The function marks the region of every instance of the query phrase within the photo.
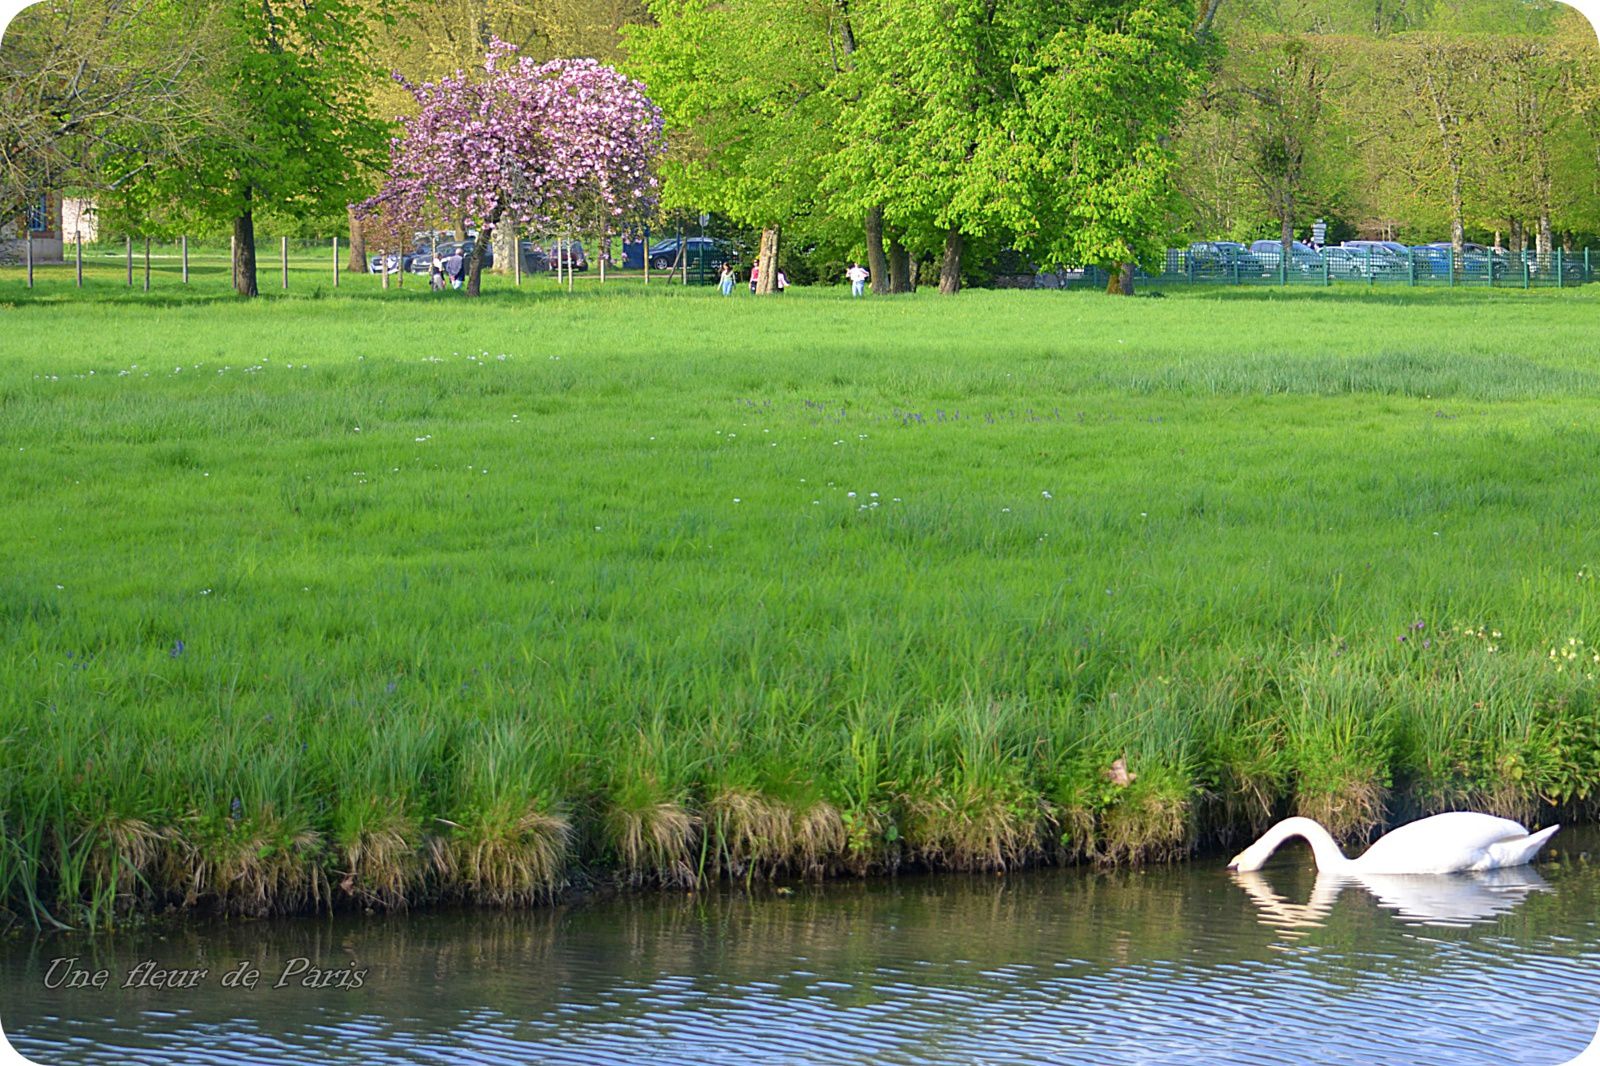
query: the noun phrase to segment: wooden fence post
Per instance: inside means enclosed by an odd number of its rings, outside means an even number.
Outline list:
[[[131,235],[125,235],[126,280],[126,284],[130,289],[133,285],[133,248]]]
[[[182,268],[182,283],[187,286],[190,282],[189,253],[187,236],[183,235],[180,239],[181,246]]]
[[[31,226],[25,237],[27,278],[27,288],[32,289],[34,285],[33,242]]]
[[[288,290],[288,239],[286,235],[281,238],[281,267],[282,289]]]
[[[333,263],[333,284],[335,288],[339,287],[340,279],[339,238],[335,235],[332,239]]]
[[[76,249],[75,262],[76,284],[80,290],[83,286],[82,243],[82,236],[80,231],[76,235]]]
[[[150,291],[151,283],[151,257],[150,253],[151,241],[150,237],[146,236],[144,240],[144,266],[143,291],[147,293]]]

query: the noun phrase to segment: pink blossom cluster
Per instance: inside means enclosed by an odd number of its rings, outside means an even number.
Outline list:
[[[462,73],[418,86],[396,77],[419,101],[419,114],[402,120],[402,133],[391,141],[391,166],[385,185],[376,196],[357,206],[358,213],[420,219],[425,217],[464,218],[470,226],[490,227],[503,220],[546,229],[603,227],[613,233],[653,211],[659,190],[654,168],[665,147],[661,112],[645,93],[644,85],[593,59],[559,60],[540,64],[519,55],[512,45],[496,40],[491,45],[480,79]]]

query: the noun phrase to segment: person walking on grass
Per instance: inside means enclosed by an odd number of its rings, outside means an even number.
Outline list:
[[[457,246],[451,250],[450,254],[444,261],[443,265],[446,273],[451,280],[452,289],[460,290],[461,286],[464,263],[461,248]]]
[[[731,296],[736,279],[736,272],[731,264],[725,262],[722,266],[720,274],[720,291],[723,296]]]
[[[752,294],[757,293],[760,266],[758,261],[753,263],[749,276],[749,289]]]
[[[852,297],[862,297],[864,290],[864,285],[870,276],[869,272],[857,262],[853,262],[845,275],[851,283]]]

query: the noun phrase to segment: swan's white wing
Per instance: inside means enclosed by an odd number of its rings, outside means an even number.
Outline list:
[[[1488,855],[1493,868],[1520,866],[1531,862],[1550,837],[1558,830],[1560,826],[1552,826],[1524,837],[1493,843],[1488,847]]]
[[[1528,837],[1526,829],[1515,821],[1477,812],[1454,812],[1427,817],[1397,828],[1380,839],[1355,861],[1358,873],[1445,873],[1484,867],[1491,863],[1490,848],[1496,844]]]

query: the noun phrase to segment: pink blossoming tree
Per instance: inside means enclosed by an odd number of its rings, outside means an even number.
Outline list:
[[[638,83],[594,59],[560,60],[539,64],[517,54],[515,47],[497,40],[492,44],[480,79],[459,72],[438,82],[412,85],[396,77],[418,100],[419,114],[402,120],[402,133],[391,142],[391,164],[385,184],[376,196],[355,207],[359,215],[462,218],[479,230],[469,263],[468,295],[478,295],[484,252],[490,231],[498,226],[559,228],[574,225],[611,231],[644,220],[655,208],[658,190],[655,166],[665,147],[661,113]]]

